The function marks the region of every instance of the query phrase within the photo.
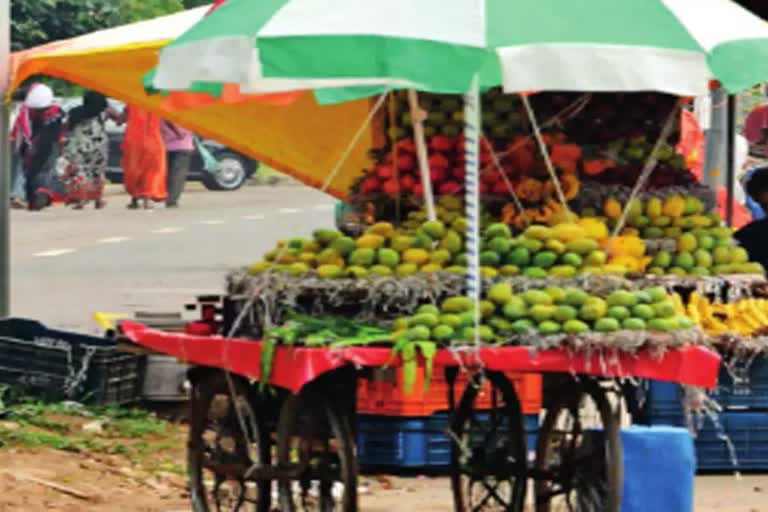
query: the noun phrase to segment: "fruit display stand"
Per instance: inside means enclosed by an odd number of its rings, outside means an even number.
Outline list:
[[[461,149],[467,140],[444,126],[427,138],[431,178],[436,190],[434,219],[421,200],[416,171],[418,146],[390,115],[388,145],[376,152],[377,165],[364,173],[350,201],[366,217],[353,234],[327,229],[281,241],[262,260],[227,275],[226,296],[183,334],[162,332],[133,322],[120,323],[119,337],[146,349],[172,355],[194,364],[189,459],[192,499],[204,511],[217,507],[271,509],[271,484],[277,482],[281,510],[357,510],[357,468],[354,440],[357,380],[380,368],[396,368],[405,395],[418,383],[426,389],[437,372],[445,375],[452,486],[456,512],[479,511],[491,506],[516,512],[523,509],[528,478],[533,479],[537,511],[586,502],[588,509],[618,511],[622,486],[619,404],[624,399],[630,378],[656,379],[704,387],[714,387],[721,358],[711,347],[727,336],[750,337],[758,333],[754,321],[768,307],[753,297],[765,296],[765,280],[717,216],[710,193],[694,181],[670,144],[677,104],[668,97],[649,95],[588,98],[537,94],[537,110],[552,101],[556,119],[531,128],[519,98],[489,93],[501,116],[520,123],[536,137],[489,127],[478,152],[484,165],[480,183],[448,184],[440,180],[466,166]],[[535,462],[529,468],[523,402],[508,372],[545,374],[544,419],[538,435]],[[639,113],[616,133],[602,130],[617,102]],[[463,186],[483,195],[481,214],[467,206],[477,198],[460,196]],[[427,97],[431,105],[455,107],[456,98]],[[427,116],[428,126],[448,116]],[[558,127],[540,134],[543,125]],[[454,383],[466,383],[458,393]]]

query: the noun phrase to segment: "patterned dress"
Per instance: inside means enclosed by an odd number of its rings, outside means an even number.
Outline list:
[[[60,169],[66,189],[67,201],[77,201],[100,200],[102,195],[105,182],[105,175],[108,162],[109,140],[105,127],[103,114],[81,121],[69,132],[64,146],[62,162]]]

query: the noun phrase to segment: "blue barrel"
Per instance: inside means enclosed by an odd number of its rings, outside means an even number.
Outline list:
[[[649,427],[633,426],[622,430],[621,434],[624,454],[624,482],[621,512],[693,512],[693,493],[696,463],[693,439],[689,431],[683,428],[663,426]]]

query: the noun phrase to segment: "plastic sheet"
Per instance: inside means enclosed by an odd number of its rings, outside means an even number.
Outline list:
[[[456,366],[473,367],[481,366],[493,370],[528,372],[559,372],[611,377],[634,377],[671,381],[710,388],[716,385],[720,357],[717,353],[702,347],[691,346],[657,353],[642,350],[635,353],[612,351],[602,351],[589,354],[559,349],[532,351],[529,347],[509,346],[505,347],[485,347],[479,350],[455,351],[439,350],[435,357],[434,367]],[[189,363],[227,369],[235,373],[255,379],[260,379],[260,359],[261,343],[253,340],[173,333],[152,329],[138,322],[124,321],[119,324],[121,334],[133,342],[158,352],[174,356]],[[391,357],[391,349],[387,347],[352,347],[336,349],[279,346],[275,351],[269,383],[295,392],[320,375],[347,364],[363,367],[373,367],[400,364],[399,359]]]

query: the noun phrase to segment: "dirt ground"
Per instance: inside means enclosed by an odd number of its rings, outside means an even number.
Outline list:
[[[184,427],[151,419],[109,420],[48,414],[20,422],[0,421],[0,489],[0,512],[34,512],[51,511],[74,512],[178,512],[190,510],[184,475]],[[360,481],[361,511],[368,512],[413,511],[426,512],[442,512],[452,510],[448,478],[417,476],[404,478],[386,475],[364,475]],[[696,482],[696,512],[768,512],[768,475],[727,476],[700,476]]]

